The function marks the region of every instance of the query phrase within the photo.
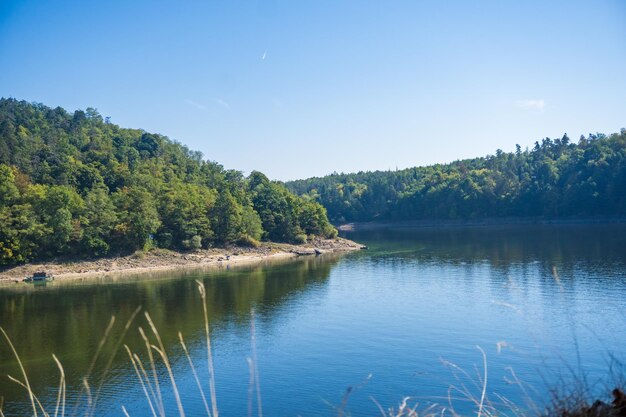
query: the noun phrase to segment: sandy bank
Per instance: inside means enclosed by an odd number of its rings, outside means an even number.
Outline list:
[[[176,270],[184,268],[193,268],[255,263],[267,260],[330,253],[345,252],[363,249],[362,245],[343,238],[334,239],[317,239],[302,245],[296,245],[272,243],[264,243],[258,248],[237,247],[219,248],[183,253],[159,249],[144,253],[138,253],[128,256],[103,258],[91,260],[75,260],[67,262],[54,261],[31,263],[6,269],[0,272],[0,282],[20,281],[25,277],[31,275],[36,271],[45,271],[50,274],[54,275],[55,280],[61,280],[122,273],[135,274],[145,272]]]

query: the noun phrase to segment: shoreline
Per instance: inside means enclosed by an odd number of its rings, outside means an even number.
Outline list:
[[[258,248],[240,247],[215,248],[191,252],[181,252],[159,249],[122,256],[84,260],[59,261],[55,260],[44,262],[38,262],[15,266],[0,271],[0,284],[12,283],[21,283],[23,278],[32,274],[37,271],[45,271],[53,276],[55,280],[63,281],[91,277],[99,277],[113,275],[133,275],[154,272],[162,272],[183,269],[209,268],[236,265],[254,264],[270,260],[294,258],[301,256],[314,256],[329,253],[339,253],[365,249],[364,245],[339,237],[334,239],[315,239],[309,243],[300,245],[264,242]]]
[[[614,224],[626,224],[626,218],[622,217],[570,218],[512,217],[505,217],[501,218],[468,219],[450,220],[409,220],[395,221],[387,220],[364,222],[352,222],[336,226],[340,232],[366,230],[399,229],[419,229],[450,228],[467,228],[493,226],[541,225],[591,225]]]

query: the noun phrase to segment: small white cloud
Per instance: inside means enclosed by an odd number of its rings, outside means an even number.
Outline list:
[[[515,102],[516,107],[523,109],[532,110],[543,110],[545,107],[545,103],[544,99],[527,99],[523,100],[519,100]]]
[[[207,108],[206,106],[202,104],[189,99],[185,99],[185,101],[187,104],[192,106],[199,110],[207,110]]]
[[[227,110],[231,110],[231,106],[225,101],[219,98],[216,98],[215,101],[219,106]]]
[[[265,50],[262,55],[261,58],[261,60],[265,60],[267,56],[267,50]]]

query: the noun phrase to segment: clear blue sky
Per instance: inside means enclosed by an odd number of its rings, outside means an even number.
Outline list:
[[[566,131],[573,140],[590,132],[612,133],[626,126],[626,1],[353,1],[89,1],[0,1],[0,96],[35,101],[68,109],[94,107],[117,124],[165,134],[229,168],[245,171],[260,170],[272,178],[286,180],[338,172],[402,168],[495,153],[496,148],[512,151],[517,143],[527,146],[544,137],[559,137]]]

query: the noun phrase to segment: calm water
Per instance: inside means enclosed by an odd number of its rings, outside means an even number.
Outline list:
[[[124,348],[110,360],[122,333],[122,328],[137,306],[150,313],[158,328],[171,361],[187,415],[201,415],[204,409],[187,361],[178,343],[178,332],[182,332],[207,392],[208,388],[201,301],[194,280],[199,279],[206,285],[214,354],[218,406],[222,416],[242,416],[248,414],[249,376],[247,358],[251,356],[251,308],[255,309],[256,352],[263,409],[265,416],[335,416],[348,387],[353,387],[344,409],[353,416],[380,415],[372,397],[386,408],[397,405],[404,396],[412,396],[424,406],[432,402],[445,404],[449,386],[465,384],[477,398],[483,363],[479,345],[487,355],[488,395],[495,403],[502,394],[523,408],[529,407],[526,392],[539,402],[546,399],[545,388],[560,379],[583,375],[591,385],[605,376],[614,359],[626,361],[626,225],[604,226],[531,226],[419,231],[414,230],[353,232],[348,237],[368,245],[368,250],[341,256],[323,256],[249,267],[143,277],[132,280],[67,283],[56,282],[43,287],[20,285],[0,287],[0,323],[11,337],[24,362],[32,388],[49,409],[53,410],[59,376],[51,356],[54,352],[64,365],[68,380],[67,412],[82,410],[88,399],[80,387],[112,315],[117,319],[89,378],[92,402],[97,400],[96,416],[121,416],[123,404],[131,416],[152,415]],[[0,341],[0,389],[6,416],[28,415],[26,391],[7,379],[6,374],[21,376],[4,339]],[[123,340],[145,360],[146,354],[136,327],[148,328],[145,317],[138,316]],[[168,415],[176,415],[176,406],[163,369],[159,369]],[[458,411],[469,412],[474,407],[460,399],[453,402]],[[98,394],[98,388],[108,362],[112,363]],[[468,372],[469,378],[456,371],[450,362]],[[512,382],[515,374],[524,387]]]

